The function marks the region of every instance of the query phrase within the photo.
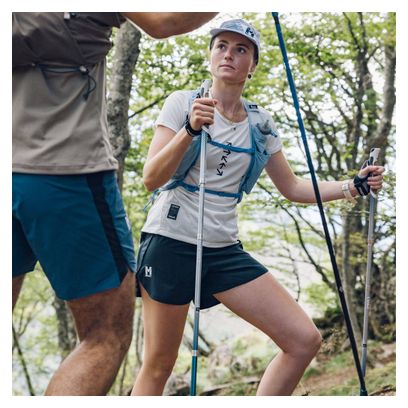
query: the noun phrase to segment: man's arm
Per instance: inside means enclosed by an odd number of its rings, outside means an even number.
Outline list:
[[[193,30],[201,26],[212,19],[212,18],[219,13],[213,12],[175,12],[171,13],[159,12],[122,12],[121,14],[141,29],[154,38],[166,38],[173,35],[182,34]]]

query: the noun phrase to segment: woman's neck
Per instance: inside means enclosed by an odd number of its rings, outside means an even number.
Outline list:
[[[230,119],[240,115],[244,111],[241,101],[241,97],[244,84],[227,84],[214,78],[213,83],[211,89],[211,93],[212,97],[218,101],[217,108],[225,115]]]

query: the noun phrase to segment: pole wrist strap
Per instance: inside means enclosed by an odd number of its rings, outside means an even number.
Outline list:
[[[342,191],[346,199],[353,204],[357,204],[357,200],[352,196],[350,189],[350,181],[348,180],[342,184]]]
[[[368,178],[370,175],[369,173],[368,175],[362,178],[361,177],[357,175],[355,176],[353,181],[354,185],[358,192],[360,196],[365,196],[369,194],[370,192],[370,187],[367,182]]]
[[[189,136],[190,136],[193,138],[197,136],[201,135],[201,129],[197,130],[194,130],[191,126],[189,119],[189,117],[187,114],[185,121],[184,126]]]

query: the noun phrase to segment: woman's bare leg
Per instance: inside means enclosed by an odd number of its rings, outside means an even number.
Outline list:
[[[174,305],[161,303],[154,300],[150,297],[143,287],[141,287],[143,303],[144,337],[145,346],[144,351],[144,359],[142,367],[137,376],[132,392],[132,396],[141,395],[147,396],[162,395],[166,383],[171,373],[177,358],[179,348],[182,338],[188,310],[190,304],[182,305]]]
[[[267,273],[252,281],[229,290],[214,295],[218,300],[235,313],[265,333],[281,348],[281,352],[271,361],[262,378],[258,388],[257,395],[291,395],[307,367],[319,350],[321,343],[321,336],[313,322],[290,295],[276,280],[271,274]]]

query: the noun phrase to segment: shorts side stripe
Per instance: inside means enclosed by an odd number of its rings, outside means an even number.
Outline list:
[[[122,248],[118,237],[110,210],[105,198],[105,189],[103,182],[104,173],[94,173],[86,176],[87,182],[92,194],[93,198],[95,204],[103,226],[105,234],[109,244],[121,281],[122,281],[127,273],[128,269],[127,263],[122,251]]]

